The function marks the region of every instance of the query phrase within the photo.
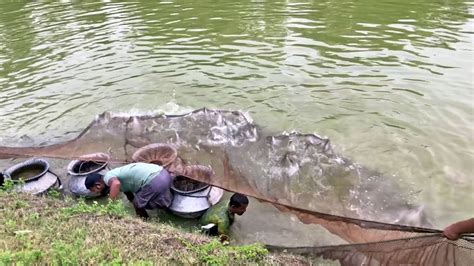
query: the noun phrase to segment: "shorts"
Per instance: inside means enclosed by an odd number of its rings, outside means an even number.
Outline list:
[[[168,208],[171,204],[173,199],[173,195],[170,189],[172,182],[172,178],[167,170],[163,169],[146,185],[139,189],[135,194],[134,200],[134,204],[137,208],[154,209],[159,209]]]

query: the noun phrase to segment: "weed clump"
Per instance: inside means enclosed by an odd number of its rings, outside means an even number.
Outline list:
[[[15,185],[14,181],[10,179],[5,179],[1,187],[0,188],[1,191],[6,192],[12,191]]]
[[[268,250],[264,248],[261,244],[257,244],[242,246],[231,246],[220,243],[217,239],[214,239],[209,242],[199,245],[194,245],[185,241],[182,242],[192,251],[196,253],[200,261],[206,264],[213,265],[225,265],[231,262],[235,263],[239,263],[258,262],[263,260],[268,254]]]

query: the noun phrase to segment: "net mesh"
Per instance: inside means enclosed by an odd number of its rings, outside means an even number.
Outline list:
[[[274,136],[266,133],[252,122],[250,118],[241,112],[200,109],[188,114],[172,116],[162,115],[119,115],[107,112],[100,115],[74,139],[55,144],[24,147],[0,147],[0,158],[9,158],[29,156],[65,159],[76,159],[86,154],[104,152],[108,154],[111,162],[118,163],[145,161],[162,164],[171,172],[232,191],[242,193],[271,204],[281,211],[293,214],[303,223],[321,225],[333,234],[345,240],[349,245],[317,247],[277,247],[269,245],[271,249],[278,250],[285,249],[293,252],[316,255],[350,265],[355,264],[381,265],[392,264],[406,264],[445,265],[449,264],[472,265],[474,261],[472,237],[467,236],[455,242],[444,239],[439,230],[429,229],[431,223],[421,207],[409,203],[396,183],[377,172],[366,168],[334,152],[329,140],[313,134],[288,133]]]
[[[268,246],[269,250],[290,251],[297,254],[317,256],[327,259],[339,261],[341,265],[467,265],[472,265],[474,257],[473,242],[467,239],[462,239],[455,241],[451,241],[442,237],[437,234],[429,234],[420,236],[372,243],[319,247],[303,247],[285,248],[272,246]]]

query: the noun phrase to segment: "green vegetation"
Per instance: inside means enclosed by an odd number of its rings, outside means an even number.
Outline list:
[[[13,188],[15,184],[13,180],[9,179],[5,179],[3,184],[1,188],[1,190],[6,191],[11,191]]]
[[[217,265],[228,264],[229,262],[238,263],[258,262],[264,259],[268,255],[268,251],[262,245],[256,244],[244,246],[232,246],[224,245],[217,240],[218,239],[214,239],[210,242],[196,246],[194,246],[190,243],[183,241],[186,246],[191,250],[196,253],[199,260],[201,262],[212,265]]]
[[[127,216],[128,213],[121,201],[110,201],[105,204],[99,204],[96,200],[91,204],[87,204],[84,199],[80,199],[79,201],[74,204],[71,207],[67,207],[60,209],[61,213],[68,217],[75,215],[82,214],[108,215],[114,217],[121,218]]]
[[[238,264],[301,264],[306,262],[302,258],[284,254],[270,254],[262,245],[232,246],[224,245],[214,239],[198,234],[182,230],[170,225],[157,222],[146,222],[130,216],[121,201],[100,204],[96,202],[89,203],[84,200],[75,201],[69,198],[58,200],[55,193],[47,197],[39,197],[2,190],[0,190],[0,201],[2,213],[0,217],[0,265],[17,264],[29,265],[34,264],[74,265],[85,264],[137,264],[141,265],[182,264],[204,264],[215,265]]]
[[[51,189],[49,190],[48,190],[47,194],[49,197],[58,199],[61,198],[61,192],[59,190],[55,189]]]

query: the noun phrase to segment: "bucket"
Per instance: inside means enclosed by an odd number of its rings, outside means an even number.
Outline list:
[[[218,202],[223,197],[223,190],[219,188],[195,181],[183,176],[177,176],[173,182],[171,190],[174,196],[171,206],[168,209],[176,215],[186,218],[197,218],[206,212],[206,210]]]
[[[88,190],[85,186],[85,181],[88,174],[93,173],[98,173],[104,176],[110,169],[107,162],[101,162],[90,160],[74,160],[69,163],[67,167],[68,177],[68,189],[75,195],[77,196],[92,197],[90,198],[102,196],[102,194],[98,193],[94,193]]]
[[[15,165],[5,170],[4,175],[4,179],[9,179],[16,183],[15,189],[20,192],[24,192],[36,195],[42,194],[46,192],[51,188],[63,189],[62,188],[61,182],[57,175],[51,172],[49,168],[49,164],[46,160],[35,158],[23,162]],[[24,182],[25,183],[20,183],[20,180]]]

